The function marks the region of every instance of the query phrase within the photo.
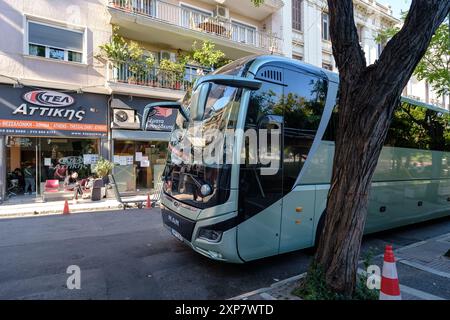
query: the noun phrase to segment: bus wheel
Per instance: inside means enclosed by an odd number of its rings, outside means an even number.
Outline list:
[[[316,230],[314,243],[312,247],[307,250],[313,255],[317,250],[317,249],[322,231],[324,226],[325,220],[326,211],[324,211],[321,216],[318,223]]]

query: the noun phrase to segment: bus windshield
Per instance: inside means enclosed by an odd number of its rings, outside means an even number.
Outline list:
[[[182,202],[198,208],[206,208],[226,202],[229,196],[231,167],[230,155],[232,151],[225,148],[229,145],[226,141],[227,131],[235,129],[238,113],[242,89],[208,82],[199,85],[189,98],[184,100],[184,106],[189,119],[185,119],[181,114],[178,115],[169,146],[170,153],[164,173],[164,192]]]

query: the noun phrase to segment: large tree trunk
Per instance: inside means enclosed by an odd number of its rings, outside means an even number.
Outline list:
[[[352,0],[328,0],[330,16],[330,30],[334,55],[340,74],[339,113],[339,121],[331,186],[328,197],[324,227],[322,231],[313,264],[323,269],[327,286],[336,292],[349,296],[354,292],[360,248],[367,212],[367,208],[371,182],[395,107],[399,102],[402,91],[428,46],[434,33],[449,12],[450,2],[438,0],[413,0],[409,14],[402,29],[387,45],[379,60],[373,65],[367,67],[363,51],[360,46],[354,20]]]

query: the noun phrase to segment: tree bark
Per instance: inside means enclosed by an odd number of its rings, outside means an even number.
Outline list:
[[[349,296],[353,294],[356,283],[357,269],[361,242],[366,219],[368,201],[372,178],[392,119],[394,108],[400,101],[401,93],[419,62],[425,53],[434,33],[449,12],[450,2],[438,0],[413,0],[409,13],[401,30],[387,45],[380,57],[373,65],[367,66],[364,53],[360,46],[354,19],[353,4],[352,0],[328,0],[330,19],[330,32],[335,60],[340,73],[339,110],[339,121],[330,191],[329,190],[324,227],[322,231],[313,263],[324,271],[326,285],[334,291]]]

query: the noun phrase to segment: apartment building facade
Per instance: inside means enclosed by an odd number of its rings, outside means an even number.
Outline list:
[[[256,9],[249,3],[233,0],[225,5],[211,0],[162,1],[156,0],[93,0],[55,1],[7,0],[0,2],[0,30],[9,39],[0,43],[0,200],[26,193],[43,194],[48,180],[60,180],[61,189],[63,177],[69,172],[77,171],[81,178],[89,176],[93,165],[101,155],[115,162],[114,173],[121,192],[137,193],[150,191],[162,170],[167,152],[168,131],[164,130],[140,131],[143,108],[152,102],[181,99],[197,75],[199,66],[188,66],[181,80],[177,74],[158,70],[158,62],[164,59],[175,61],[180,53],[190,50],[194,42],[211,41],[232,60],[252,54],[282,54],[281,25],[283,1],[269,0]],[[100,46],[110,41],[114,26],[118,26],[118,34],[128,41],[138,42],[146,54],[154,56],[156,64],[137,80],[126,63],[112,63],[100,55]],[[168,122],[173,121],[173,114],[165,113]]]
[[[232,0],[86,0],[60,1],[28,0],[5,0],[0,3],[0,30],[7,40],[0,42],[0,199],[27,192],[44,193],[46,181],[76,170],[84,177],[91,174],[91,166],[101,155],[115,162],[114,174],[122,192],[139,193],[151,190],[164,165],[169,137],[167,130],[141,131],[140,126],[144,107],[153,102],[181,99],[194,79],[209,69],[196,65],[187,65],[182,77],[174,72],[162,72],[158,66],[161,60],[176,61],[179,55],[190,50],[195,42],[210,41],[230,59],[256,54],[270,54],[283,55],[336,71],[332,56],[326,0],[267,0],[257,8],[250,1]],[[400,22],[392,16],[391,10],[372,0],[355,0],[356,20],[362,45],[370,62],[375,61],[382,49],[374,40],[377,31]],[[126,40],[138,43],[145,55],[152,56],[156,63],[139,77],[135,76],[126,62],[113,63],[100,54],[100,46],[110,41],[113,34],[113,25],[118,27],[118,34]],[[173,114],[167,113],[167,122],[173,121]],[[412,84],[409,89],[412,93],[419,84]]]

